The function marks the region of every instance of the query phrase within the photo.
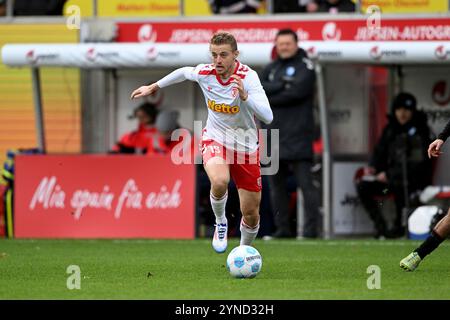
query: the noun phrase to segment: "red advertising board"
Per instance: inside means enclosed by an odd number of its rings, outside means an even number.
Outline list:
[[[118,42],[153,42],[176,43],[208,43],[213,33],[219,30],[226,30],[234,34],[237,39],[238,43],[273,42],[277,31],[281,28],[291,28],[296,31],[301,41],[446,41],[450,40],[450,18],[446,17],[440,18],[387,18],[382,15],[379,24],[374,24],[374,20],[358,17],[354,19],[333,19],[277,20],[266,19],[247,21],[224,20],[195,22],[118,22]]]
[[[56,156],[50,155],[18,155],[15,161],[15,190],[21,190],[15,193],[14,223],[15,237],[20,238],[173,238],[190,239],[195,236],[195,165],[174,165],[169,156],[158,156],[106,155],[102,156],[92,155]]]

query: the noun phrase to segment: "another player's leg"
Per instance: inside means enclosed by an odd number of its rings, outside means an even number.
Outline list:
[[[243,216],[242,217],[240,226],[241,236],[240,245],[251,245],[252,242],[256,237],[258,233],[260,224],[259,223],[260,219],[259,210],[261,198],[261,191],[256,192],[252,191],[248,191],[243,189],[238,189],[239,194],[241,211]]]
[[[407,271],[414,271],[425,257],[436,249],[450,234],[450,209],[449,209],[446,216],[442,218],[432,231],[431,234],[422,244],[406,257],[400,261],[400,267]]]
[[[205,170],[209,178],[211,184],[210,199],[212,208],[216,218],[215,229],[212,244],[213,247],[216,252],[221,253],[225,252],[227,245],[227,239],[228,225],[225,210],[228,193],[228,184],[230,179],[229,166],[222,157],[212,157],[205,165]]]

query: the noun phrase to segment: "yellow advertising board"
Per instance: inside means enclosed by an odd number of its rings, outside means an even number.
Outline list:
[[[211,9],[208,0],[184,0],[184,15],[187,16],[203,16],[212,15]]]
[[[180,0],[97,0],[97,9],[96,13],[98,17],[168,17],[177,16],[181,15]],[[81,17],[89,17],[94,16],[94,1],[90,0],[69,0],[65,3],[64,10],[64,15],[67,16],[74,13],[73,6],[77,6],[79,8]],[[72,10],[68,11],[70,7]]]
[[[183,14],[185,16],[207,16],[212,15],[211,9],[208,0],[185,0],[181,1],[177,0],[97,0],[97,16],[102,17],[155,17],[159,16],[164,17],[179,16]],[[90,17],[94,15],[93,0],[69,0],[65,3],[64,10],[64,15],[68,16],[75,13],[73,11],[79,8],[81,17]],[[267,1],[262,1],[261,6],[258,10],[258,14],[267,14]],[[74,6],[78,7],[74,9]]]
[[[97,15],[100,17],[150,17],[165,16],[163,17],[178,16],[181,14],[180,0],[97,0]]]
[[[449,4],[447,0],[362,0],[362,11],[365,12],[369,6],[374,5],[378,6],[381,10],[382,13],[439,13],[448,12]]]

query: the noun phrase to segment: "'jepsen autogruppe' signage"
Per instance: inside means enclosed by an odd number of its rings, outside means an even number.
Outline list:
[[[379,27],[375,28],[369,26],[365,17],[354,19],[341,19],[331,20],[327,19],[317,20],[275,20],[265,19],[249,21],[224,21],[181,22],[117,22],[118,30],[117,42],[203,43],[208,43],[213,33],[219,30],[225,30],[233,33],[239,43],[273,42],[278,29],[289,27],[296,31],[301,41],[446,41],[450,40],[450,18],[421,18],[407,19],[382,17]]]

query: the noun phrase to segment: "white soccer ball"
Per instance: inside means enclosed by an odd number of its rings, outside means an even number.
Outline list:
[[[260,271],[262,267],[262,258],[259,252],[254,248],[250,246],[244,245],[240,245],[242,246],[235,247],[229,254],[227,258],[227,268],[231,275],[236,278],[252,278],[256,276]]]

